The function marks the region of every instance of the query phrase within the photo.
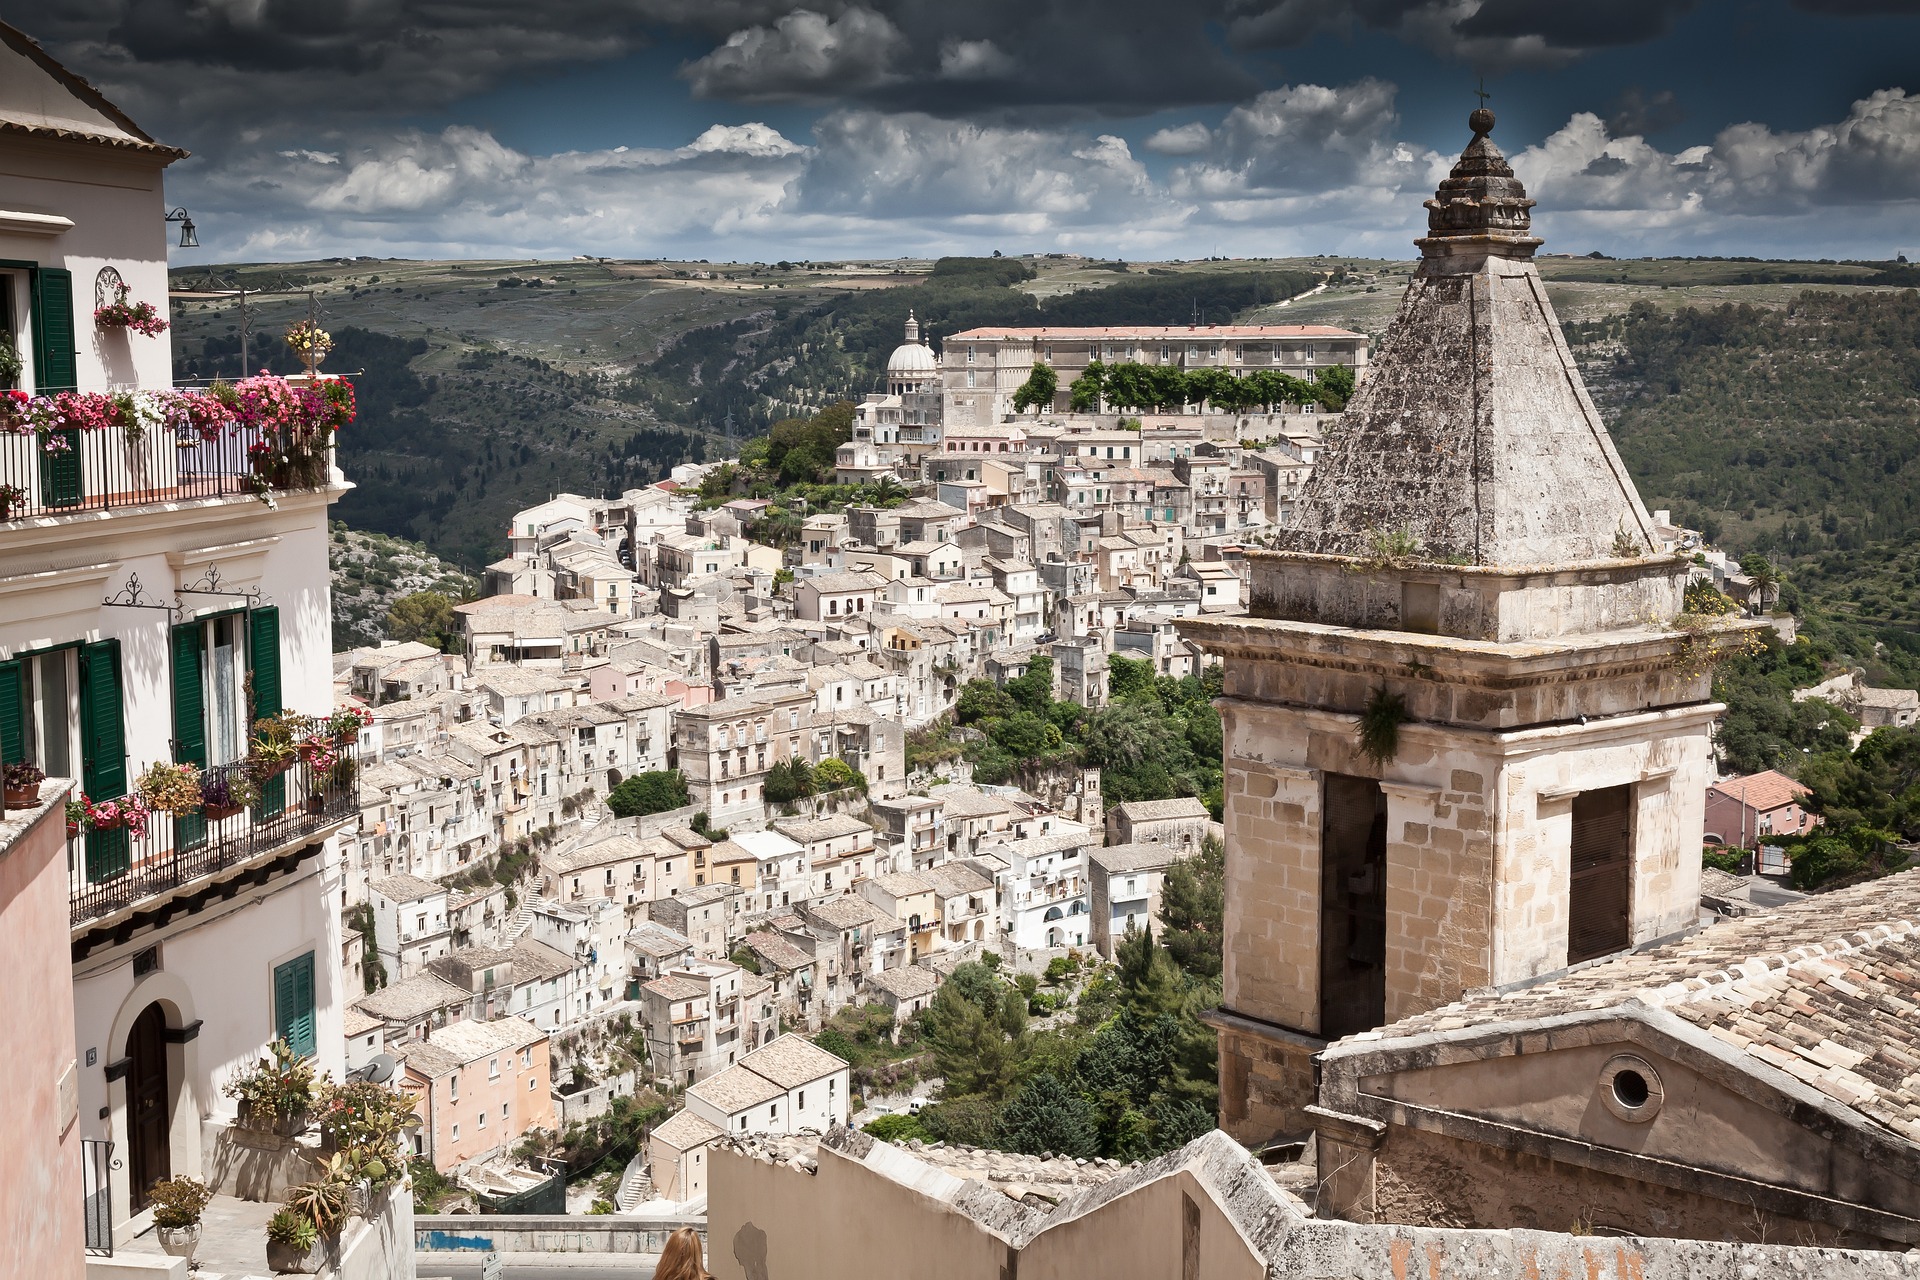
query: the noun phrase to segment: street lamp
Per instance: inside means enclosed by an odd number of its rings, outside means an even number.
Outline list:
[[[181,206],[168,212],[165,216],[165,221],[169,223],[178,222],[182,224],[179,238],[178,247],[184,248],[199,247],[195,225],[187,211]]]

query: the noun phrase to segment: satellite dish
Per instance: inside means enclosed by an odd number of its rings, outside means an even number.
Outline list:
[[[352,1073],[353,1077],[372,1083],[385,1084],[393,1078],[399,1066],[399,1060],[394,1056],[384,1052],[377,1055],[366,1064]]]

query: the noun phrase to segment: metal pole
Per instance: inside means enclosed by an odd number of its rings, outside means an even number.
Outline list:
[[[240,376],[247,377],[250,361],[249,351],[250,319],[247,304],[247,291],[243,288],[239,292],[241,321],[241,362]]]

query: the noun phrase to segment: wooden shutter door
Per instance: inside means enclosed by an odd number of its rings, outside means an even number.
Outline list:
[[[94,800],[117,799],[127,792],[127,778],[119,642],[111,639],[82,646],[80,653],[81,710],[83,739],[82,788]],[[86,843],[87,876],[90,883],[110,879],[125,873],[130,865],[130,833],[123,829],[88,832]]]
[[[1619,786],[1578,794],[1572,804],[1568,960],[1570,964],[1623,950],[1630,944],[1631,866],[1631,787]]]
[[[0,662],[0,765],[24,761],[26,757],[23,682],[23,663],[18,660]]]
[[[189,763],[205,768],[207,761],[202,671],[203,623],[195,621],[172,627],[173,725],[173,756],[176,763]],[[194,848],[205,840],[206,830],[204,815],[196,813],[174,817],[175,850]]]
[[[278,615],[277,607],[267,606],[252,610],[248,615],[249,677],[252,683],[252,704],[248,713],[255,720],[271,717],[283,710]],[[264,782],[259,807],[264,816],[280,814],[286,808],[286,777],[282,775]]]
[[[77,344],[71,272],[63,268],[39,267],[31,275],[31,302],[34,342],[36,392],[43,395],[77,388]]]
[[[276,1036],[285,1041],[297,1056],[311,1057],[316,1050],[313,974],[314,955],[310,952],[276,968],[274,974]]]
[[[62,268],[40,267],[33,272],[30,281],[36,392],[43,395],[77,388],[77,347],[71,272]],[[79,505],[83,496],[80,429],[68,428],[49,433],[66,441],[68,448],[57,452],[37,451],[40,471],[40,500],[47,508]]]

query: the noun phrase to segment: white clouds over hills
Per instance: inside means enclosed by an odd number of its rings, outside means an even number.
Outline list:
[[[1292,85],[1256,95],[1210,126],[1201,122],[1156,131],[1140,147],[1163,158],[1150,165],[1117,133],[1073,123],[995,124],[865,108],[836,109],[817,120],[810,139],[788,138],[767,124],[715,125],[680,148],[523,154],[477,128],[395,132],[348,147],[334,136],[292,149],[243,148],[177,174],[177,190],[195,210],[210,255],[233,257],[346,253],[696,256],[723,258],[1066,249],[1127,256],[1330,252],[1406,256],[1425,216],[1420,206],[1452,157],[1403,140],[1392,85],[1369,77],[1344,86]],[[1855,103],[1844,121],[1794,133],[1746,123],[1725,128],[1711,144],[1667,154],[1636,136],[1614,137],[1597,114],[1581,113],[1512,160],[1540,207],[1536,224],[1554,249],[1619,253],[1821,251],[1820,256],[1886,256],[1920,204],[1920,97],[1889,89]]]

